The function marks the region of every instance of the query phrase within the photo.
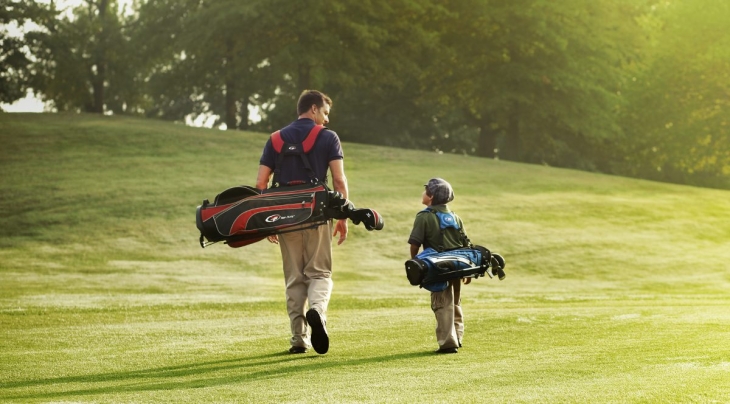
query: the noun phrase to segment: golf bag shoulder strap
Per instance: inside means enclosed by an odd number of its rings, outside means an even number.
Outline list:
[[[309,174],[310,181],[314,183],[319,182],[312,168],[307,155],[312,149],[320,132],[327,127],[321,125],[315,125],[310,131],[302,142],[298,144],[289,143],[285,142],[281,135],[281,131],[272,132],[271,139],[272,145],[274,149],[278,154],[275,170],[274,171],[273,186],[280,186],[279,179],[281,167],[285,156],[296,155],[301,156],[302,161]],[[292,184],[282,184],[285,185],[294,185]],[[323,180],[326,182],[326,178]]]
[[[315,125],[310,131],[301,144],[302,146],[302,150],[305,154],[310,152],[320,132],[327,127],[320,125]],[[285,142],[281,136],[281,131],[277,131],[271,134],[272,145],[277,153],[281,153]]]
[[[439,226],[439,238],[438,245],[435,246],[438,252],[442,252],[446,250],[444,244],[444,234],[447,229],[454,229],[458,231],[461,245],[460,247],[470,247],[471,243],[464,231],[462,225],[461,227],[454,212],[440,212],[428,206],[424,211],[433,213]]]

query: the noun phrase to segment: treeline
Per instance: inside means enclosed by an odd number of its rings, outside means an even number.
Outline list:
[[[60,111],[127,114],[177,121],[190,117],[215,115],[227,129],[271,131],[295,119],[295,100],[303,88],[319,88],[335,99],[331,123],[343,140],[467,154],[703,186],[730,188],[730,29],[730,1],[717,0],[335,0],[327,2],[297,2],[278,0],[141,0],[126,7],[114,0],[87,0],[75,9],[63,10],[53,3],[1,0],[0,101],[8,103],[23,97],[29,89]],[[23,37],[10,36],[8,26],[24,25],[30,29]],[[261,115],[254,123],[249,117],[253,108]]]

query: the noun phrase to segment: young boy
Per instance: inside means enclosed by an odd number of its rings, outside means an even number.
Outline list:
[[[422,203],[428,207],[417,214],[414,223],[408,242],[410,246],[410,255],[412,259],[416,257],[421,246],[425,249],[429,248],[439,251],[444,251],[468,246],[468,242],[462,221],[455,213],[451,212],[447,204],[454,199],[454,193],[450,183],[440,178],[431,178],[425,186],[425,190],[422,196]],[[440,291],[431,291],[431,306],[437,320],[436,335],[439,348],[435,353],[457,353],[462,341],[464,330],[463,314],[460,302],[460,294],[461,282],[457,279],[449,281],[445,289]],[[458,228],[449,227],[441,230],[440,220],[453,221],[457,224]],[[465,284],[469,284],[472,278],[462,278]]]

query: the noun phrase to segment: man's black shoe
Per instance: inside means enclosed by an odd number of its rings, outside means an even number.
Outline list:
[[[312,346],[318,354],[324,354],[328,352],[329,346],[329,339],[324,322],[321,317],[320,313],[314,309],[310,309],[306,314],[307,321],[312,330],[311,339]]]
[[[455,347],[451,348],[442,348],[435,351],[435,353],[440,354],[453,354],[458,353],[458,349]]]
[[[298,346],[293,346],[289,349],[289,353],[294,354],[300,354],[305,353],[307,352],[307,348]]]

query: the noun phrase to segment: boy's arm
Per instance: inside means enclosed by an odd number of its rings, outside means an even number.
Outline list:
[[[416,216],[413,227],[409,236],[408,242],[410,245],[410,251],[411,259],[415,258],[419,251],[420,247],[424,244],[425,236],[425,226],[424,221],[425,215],[424,217],[420,211]]]
[[[411,259],[415,258],[419,251],[420,247],[420,245],[414,244],[410,244],[410,251]]]

